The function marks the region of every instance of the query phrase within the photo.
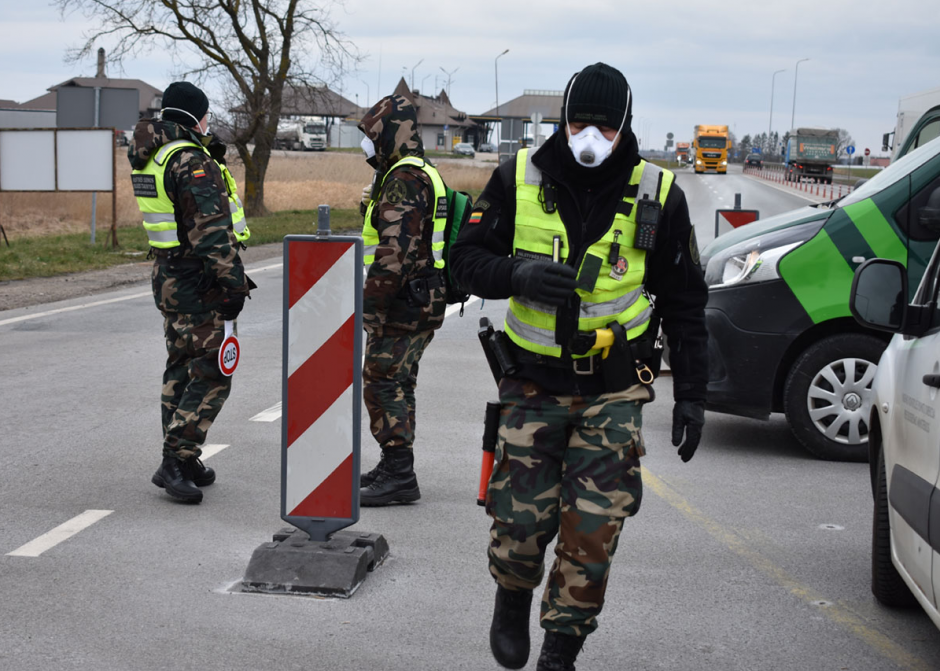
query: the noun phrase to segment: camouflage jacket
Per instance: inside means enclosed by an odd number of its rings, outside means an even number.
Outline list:
[[[218,165],[208,154],[192,149],[183,149],[173,155],[166,166],[164,188],[173,202],[180,246],[158,254],[152,273],[152,285],[156,304],[160,311],[193,314],[217,309],[226,294],[247,294],[249,290],[242,262],[238,254],[239,246],[234,236],[226,186]],[[163,145],[179,139],[188,139],[206,146],[212,136],[202,136],[176,123],[149,119],[138,122],[128,149],[128,159],[133,169],[143,169],[152,155]]]
[[[433,232],[433,188],[429,178],[419,169],[404,165],[388,173],[389,168],[406,156],[424,157],[423,145],[417,131],[415,111],[411,104],[402,96],[389,96],[378,102],[364,117],[358,127],[374,142],[376,156],[371,162],[377,171],[376,183],[383,183],[372,212],[372,223],[379,235],[374,263],[369,267],[364,289],[363,322],[366,331],[379,335],[438,329],[443,321],[446,304],[444,286],[430,290],[430,304],[421,306],[409,301],[408,282],[414,279],[436,275],[431,250],[431,240]]]

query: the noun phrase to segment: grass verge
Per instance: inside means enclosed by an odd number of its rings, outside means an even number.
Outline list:
[[[0,241],[0,281],[23,279],[31,277],[45,277],[110,267],[115,265],[144,261],[149,247],[145,230],[141,226],[117,229],[119,247],[115,250],[110,249],[110,232],[106,230],[99,231],[96,244],[90,244],[88,233],[81,233],[19,238],[11,241],[9,248]],[[274,213],[266,217],[250,219],[251,245],[279,242],[288,234],[313,234],[316,228],[317,210],[291,210]],[[360,233],[362,220],[357,209],[332,209],[331,214],[331,227],[334,233]]]

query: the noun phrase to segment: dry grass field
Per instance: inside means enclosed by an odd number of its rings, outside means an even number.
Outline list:
[[[280,152],[270,162],[265,185],[265,203],[272,212],[291,210],[314,210],[319,204],[328,204],[337,210],[357,207],[363,186],[371,181],[372,171],[359,154],[326,152],[322,153]],[[0,221],[10,239],[88,231],[91,217],[91,193],[0,193]],[[477,192],[483,189],[495,165],[487,167],[473,165],[470,161],[444,159],[436,162],[443,178],[451,188]],[[117,148],[116,155],[118,174],[117,205],[117,224],[119,228],[139,225],[139,214],[130,185],[129,171],[124,148]],[[111,193],[98,194],[96,225],[101,237],[111,224]],[[236,159],[229,163],[238,184],[243,185],[244,169]]]

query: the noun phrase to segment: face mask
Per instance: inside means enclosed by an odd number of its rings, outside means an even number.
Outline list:
[[[610,156],[613,148],[614,141],[606,139],[596,126],[587,126],[582,131],[569,137],[568,144],[576,161],[581,165],[590,168],[597,167]]]
[[[367,137],[361,141],[361,147],[366,157],[367,161],[375,156],[375,149],[373,141]]]

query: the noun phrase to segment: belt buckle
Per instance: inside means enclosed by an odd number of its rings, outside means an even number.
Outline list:
[[[575,375],[592,375],[594,372],[594,355],[589,357],[586,357],[572,360]],[[584,361],[587,361],[587,368],[583,369],[579,367],[579,363]]]

